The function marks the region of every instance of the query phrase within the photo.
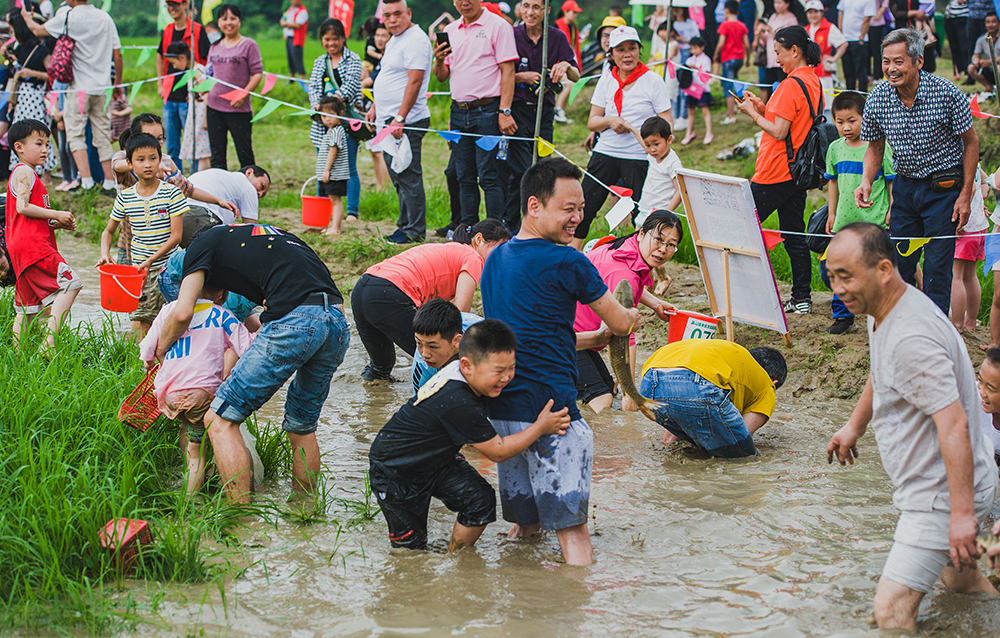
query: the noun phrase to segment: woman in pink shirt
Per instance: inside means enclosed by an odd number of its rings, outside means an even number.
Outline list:
[[[422,244],[372,266],[362,276],[351,293],[351,307],[358,333],[370,359],[361,376],[365,381],[388,380],[396,359],[394,343],[412,357],[416,348],[412,324],[416,309],[430,299],[439,298],[453,301],[460,311],[469,312],[486,258],[495,247],[510,239],[511,234],[498,219],[486,219],[470,227],[461,225],[455,232],[454,241],[443,244]]]
[[[637,305],[641,303],[653,309],[660,318],[666,321],[676,308],[654,296],[646,287],[654,284],[650,271],[664,264],[672,258],[683,236],[683,228],[679,218],[672,211],[654,210],[648,216],[639,230],[632,234],[594,248],[588,256],[609,288],[614,291],[620,281],[629,281],[634,294],[633,304]],[[577,385],[578,399],[598,413],[612,404],[614,380],[603,361],[600,351],[604,346],[590,349],[578,349],[577,354],[578,380]],[[599,331],[602,319],[586,305],[578,304],[574,328],[577,333]],[[636,360],[636,349],[633,334],[630,350],[630,365],[634,371]],[[635,411],[637,406],[627,397],[623,397],[622,410]],[[587,346],[587,338],[578,338],[578,348]]]

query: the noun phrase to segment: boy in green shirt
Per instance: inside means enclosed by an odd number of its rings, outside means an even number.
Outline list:
[[[860,208],[855,205],[854,192],[862,180],[864,156],[869,144],[860,139],[862,118],[865,102],[865,94],[853,92],[842,92],[835,97],[832,104],[832,112],[835,123],[842,137],[830,144],[826,158],[826,177],[829,181],[828,190],[828,204],[829,214],[826,229],[827,233],[833,234],[848,224],[859,221],[873,223],[887,229],[891,197],[891,181],[894,177],[891,149],[887,146],[884,153],[882,170],[872,185],[872,207]],[[826,331],[831,334],[843,334],[854,325],[854,317],[835,294],[832,301],[832,311],[834,322]],[[820,260],[820,272],[825,285],[830,286],[824,260]]]

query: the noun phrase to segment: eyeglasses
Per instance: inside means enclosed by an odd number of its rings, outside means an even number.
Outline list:
[[[659,235],[654,236],[650,234],[651,241],[652,241],[654,250],[658,250],[664,248],[675,252],[678,248],[678,242],[672,239],[669,240],[665,240]]]

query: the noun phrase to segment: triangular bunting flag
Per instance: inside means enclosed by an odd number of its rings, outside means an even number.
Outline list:
[[[131,105],[139,90],[145,81],[141,81],[132,85],[132,89],[129,95],[128,101]]]
[[[769,251],[773,250],[778,244],[784,241],[784,238],[779,231],[764,229],[763,228],[762,233],[766,248]]]
[[[10,96],[10,92],[4,90],[0,96],[0,110],[3,110],[5,108],[9,101]]]
[[[193,87],[194,92],[205,92],[209,91],[218,83],[216,79],[211,77],[208,77]]]
[[[220,95],[219,94],[219,98],[231,101],[234,101],[246,97],[248,94],[248,92],[242,89],[234,89],[228,92]]]
[[[540,137],[536,137],[535,139],[537,143],[537,151],[539,157],[546,157],[552,154],[555,150],[555,148],[552,144]]]
[[[825,250],[824,250],[822,254],[818,259],[820,261],[824,261],[827,259],[827,255],[829,248],[829,244]]]
[[[152,47],[141,49],[136,65],[140,66],[150,59],[152,55],[154,49]]]
[[[297,82],[303,90],[305,92],[308,94],[309,92],[308,86],[306,84],[304,80],[299,79]]]
[[[992,269],[1000,260],[1000,234],[990,234],[985,236],[985,250],[984,275],[989,275]]]
[[[493,150],[498,145],[501,140],[501,136],[490,135],[486,135],[481,137],[476,141],[476,145],[484,150],[489,151]]]
[[[608,212],[605,217],[611,230],[615,228],[631,214],[635,207],[635,203],[630,196],[623,196]]]
[[[378,144],[395,130],[401,128],[400,123],[393,122],[392,124],[385,126],[380,130],[378,132],[372,140],[370,144],[373,147]]]
[[[189,78],[192,72],[191,70],[188,70],[178,76],[175,76],[171,90],[171,93],[181,86],[186,86]]]
[[[175,83],[176,79],[175,76],[169,75],[163,78],[163,93],[164,97],[170,95],[173,91],[175,87]]]
[[[711,80],[711,75],[706,71],[700,70],[698,74],[698,79],[701,84],[706,84]]]
[[[317,112],[309,109],[302,110],[298,110],[292,113],[283,116],[283,119],[289,117],[310,116],[317,114]]]
[[[633,194],[633,190],[624,187],[613,185],[608,187],[612,191],[618,196],[624,198],[628,198]]]
[[[269,99],[261,110],[251,119],[251,123],[255,122],[268,116],[281,106],[280,102],[276,100],[271,100]]]
[[[571,105],[578,94],[582,90],[586,84],[588,80],[583,78],[573,84],[569,94],[568,103]]]
[[[461,137],[461,133],[457,131],[436,131],[440,136],[447,141],[454,143],[457,143]]]
[[[973,96],[970,104],[971,114],[974,118],[975,117],[982,119],[986,119],[990,116],[983,113],[978,103],[978,94]]]
[[[263,86],[260,92],[263,96],[273,89],[278,79],[276,75],[269,73],[265,73],[265,77]]]
[[[363,95],[370,101],[374,102],[374,97],[372,92],[371,89],[367,88],[363,88],[362,91]]]
[[[931,238],[923,238],[919,239],[912,239],[908,240],[908,248],[904,253],[900,248],[902,242],[897,242],[896,247],[897,251],[902,257],[907,257],[913,254],[929,242]]]
[[[349,127],[354,131],[360,130],[363,125],[362,121],[355,119],[351,119],[341,118],[348,122]]]
[[[747,83],[738,82],[734,82],[734,92],[738,98],[743,98],[743,93],[748,87]]]
[[[772,93],[777,91],[780,84],[780,82],[774,82],[772,86]]]
[[[106,113],[109,110],[112,99],[114,88],[112,87],[108,87],[105,92],[106,94],[105,106],[104,109]]]
[[[77,91],[77,94],[79,106],[79,111],[82,116],[85,111],[85,104],[87,97],[86,91]],[[9,92],[5,91],[3,101],[6,102],[9,97]]]
[[[667,69],[668,75],[670,79],[676,79],[676,68],[674,62],[667,60]]]

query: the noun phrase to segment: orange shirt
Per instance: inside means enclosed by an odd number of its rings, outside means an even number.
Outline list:
[[[483,269],[484,261],[472,246],[455,242],[449,242],[444,244],[426,244],[409,249],[397,255],[370,267],[365,273],[390,281],[415,302],[417,308],[431,298],[454,299],[458,277],[463,272],[467,272],[478,284]]]
[[[796,151],[803,143],[812,123],[806,98],[798,83],[793,78],[797,77],[806,85],[814,110],[821,112],[819,103],[822,92],[819,79],[813,67],[805,66],[793,71],[779,86],[767,103],[764,116],[768,121],[773,122],[779,116],[791,122],[790,133],[793,147]],[[756,172],[750,181],[760,184],[775,184],[791,180],[785,140],[778,140],[764,131],[762,138],[756,164]]]

